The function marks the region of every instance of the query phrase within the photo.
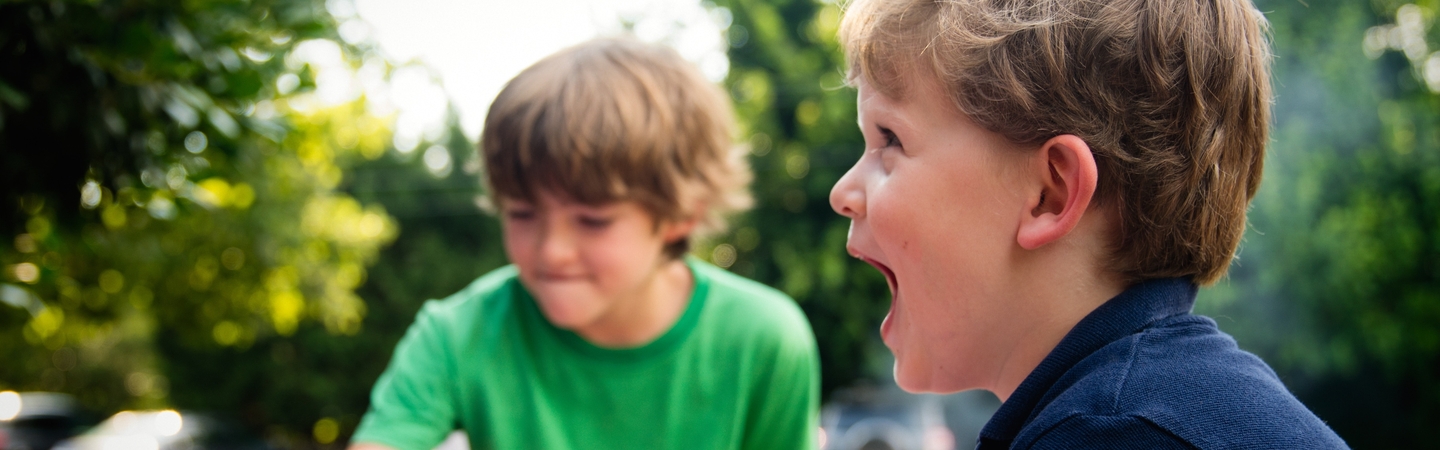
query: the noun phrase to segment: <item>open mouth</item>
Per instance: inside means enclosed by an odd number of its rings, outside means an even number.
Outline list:
[[[898,305],[898,281],[895,274],[889,267],[884,264],[864,256],[857,255],[857,257],[870,264],[882,273],[885,277],[889,288],[892,294],[892,298],[889,310],[886,317],[882,322],[880,330],[882,339],[889,345],[890,339],[894,325],[894,321]]]
[[[897,292],[898,284],[895,274],[889,267],[885,265],[867,257],[861,256],[860,258],[880,271],[885,277],[893,297],[893,295]]]

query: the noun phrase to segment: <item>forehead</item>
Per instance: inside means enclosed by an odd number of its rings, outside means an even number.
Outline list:
[[[619,199],[596,202],[587,202],[578,200],[557,191],[549,190],[536,190],[532,199],[498,196],[500,209],[513,208],[532,208],[554,212],[586,214],[613,214],[626,215],[639,214],[648,219],[652,219],[656,216],[643,204],[638,201],[629,199]]]
[[[989,130],[960,110],[937,84],[914,76],[915,82],[908,85],[904,98],[896,98],[863,83],[857,83],[857,119],[862,132],[871,137],[882,128],[895,133],[912,155],[943,149],[985,148],[993,151],[985,153],[990,156],[1011,155],[1016,163],[1027,153],[1021,150],[1036,148],[1022,143],[1013,142],[999,133]]]
[[[545,188],[536,188],[531,190],[529,198],[518,196],[497,195],[501,206],[554,207],[569,207],[602,208],[626,202],[619,199],[613,199],[597,201],[589,201],[578,199],[560,190]]]
[[[953,124],[957,120],[969,124],[974,123],[950,102],[948,95],[933,78],[911,73],[904,78],[905,89],[881,90],[860,76],[856,83],[858,118],[863,128],[865,122],[883,122],[886,128],[915,129]]]

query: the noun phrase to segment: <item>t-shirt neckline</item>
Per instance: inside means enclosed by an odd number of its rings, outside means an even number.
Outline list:
[[[635,347],[621,348],[611,348],[595,345],[572,331],[557,327],[546,320],[532,296],[517,277],[513,280],[517,298],[531,317],[533,323],[538,323],[540,329],[549,334],[575,352],[593,359],[621,362],[633,362],[648,359],[671,351],[684,341],[696,326],[706,298],[710,280],[698,266],[699,262],[692,256],[687,256],[682,260],[691,273],[693,282],[692,292],[685,310],[670,328],[652,341]]]

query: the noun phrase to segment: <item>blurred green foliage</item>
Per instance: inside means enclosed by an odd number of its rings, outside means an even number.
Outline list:
[[[443,297],[504,262],[497,224],[475,205],[481,193],[473,147],[454,123],[410,152],[391,145],[390,117],[363,96],[336,103],[316,102],[316,73],[304,46],[329,48],[349,67],[375,64],[391,71],[373,49],[338,39],[339,21],[316,0],[0,1],[0,247],[0,389],[70,391],[96,411],[165,406],[223,411],[284,447],[339,446],[366,408],[369,389],[423,299]],[[1356,448],[1413,447],[1427,441],[1429,425],[1440,421],[1440,176],[1440,42],[1434,25],[1440,2],[1261,0],[1273,27],[1277,97],[1274,139],[1242,252],[1228,279],[1203,292],[1198,311],[1214,316],[1242,345],[1270,361],[1302,399]],[[877,373],[875,333],[890,298],[883,276],[844,252],[848,221],[829,210],[828,191],[861,152],[852,88],[844,87],[843,60],[836,39],[841,7],[811,0],[712,0],[716,16],[728,19],[730,72],[726,78],[754,169],[756,209],[734,220],[728,233],[696,245],[696,254],[793,295],[810,318],[821,348],[825,393]],[[443,172],[426,168],[424,153],[445,151],[452,161]]]
[[[1299,396],[1356,448],[1412,448],[1427,445],[1432,425],[1440,422],[1440,146],[1440,56],[1433,52],[1440,40],[1435,25],[1440,1],[1411,2],[1383,0],[1368,2],[1274,0],[1257,2],[1272,23],[1275,47],[1276,115],[1265,180],[1251,210],[1251,227],[1229,279],[1203,293],[1197,310],[1217,317],[1223,329],[1273,364]]]
[[[307,439],[313,417],[290,423],[266,419],[266,410],[308,410],[270,393],[286,392],[287,383],[257,383],[261,366],[240,365],[230,355],[278,340],[301,341],[306,329],[319,328],[327,335],[358,334],[367,306],[353,291],[366,280],[366,267],[398,232],[394,219],[380,207],[364,205],[338,189],[348,167],[383,156],[390,140],[387,118],[368,113],[363,99],[327,105],[314,100],[314,69],[297,51],[305,46],[329,48],[356,66],[364,50],[338,43],[335,22],[319,1],[155,1],[0,2],[0,236],[4,237],[0,300],[0,385],[7,389],[65,391],[96,411],[165,406],[212,407],[247,415],[251,424],[276,423]],[[312,397],[329,398],[328,381],[291,376],[322,388],[305,391]]]
[[[741,125],[741,143],[750,147],[752,167],[756,175],[752,189],[757,205],[752,212],[736,220],[729,235],[697,250],[704,256],[715,258],[721,250],[737,253],[730,270],[776,287],[795,298],[810,319],[821,350],[822,390],[825,394],[871,374],[872,352],[885,350],[874,343],[879,324],[888,309],[889,291],[883,276],[868,265],[849,256],[845,250],[849,221],[833,212],[829,204],[830,187],[850,168],[862,147],[862,138],[855,124],[855,91],[845,85],[843,56],[836,37],[842,10],[837,5],[806,0],[776,1],[721,0],[714,3],[731,22],[728,31],[730,71],[724,83],[732,95]]]

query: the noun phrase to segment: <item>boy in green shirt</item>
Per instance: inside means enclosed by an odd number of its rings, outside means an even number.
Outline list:
[[[747,206],[748,167],[731,145],[731,114],[726,96],[672,50],[627,39],[600,39],[569,48],[538,62],[510,81],[491,106],[481,141],[488,182],[503,223],[505,249],[513,265],[493,271],[445,300],[428,302],[398,345],[389,366],[374,387],[370,408],[352,439],[352,449],[430,449],[456,428],[463,429],[476,449],[803,449],[815,446],[818,394],[818,355],[809,325],[792,300],[779,292],[684,255],[691,235],[720,228],[722,216]]]

